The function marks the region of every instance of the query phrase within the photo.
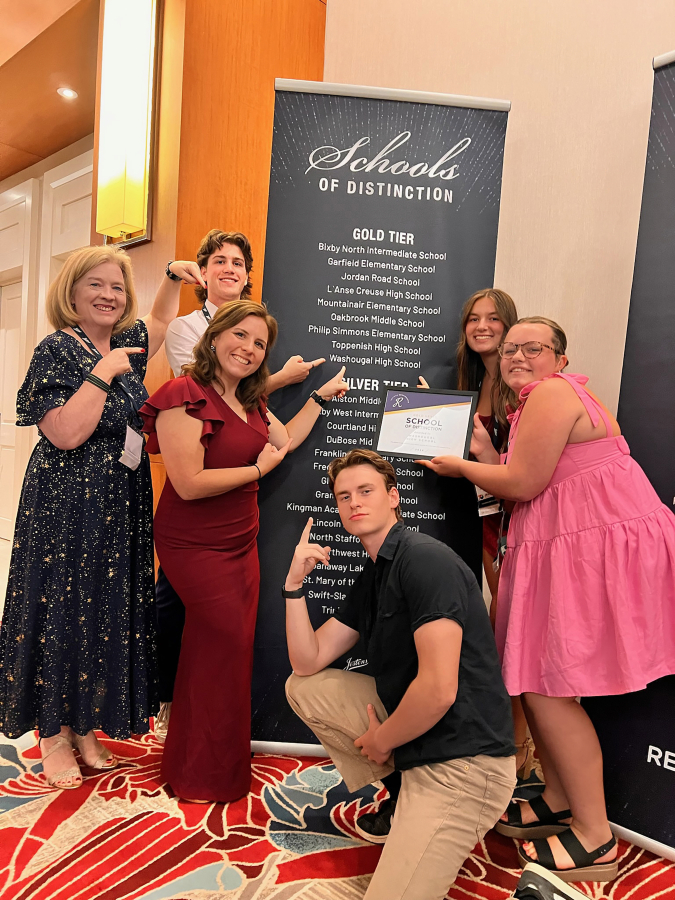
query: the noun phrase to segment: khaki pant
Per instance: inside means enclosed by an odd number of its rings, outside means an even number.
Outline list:
[[[402,786],[390,832],[378,865],[365,896],[368,900],[442,900],[474,846],[497,821],[509,803],[516,782],[514,757],[491,757],[482,755],[415,767],[402,772]],[[367,703],[373,703],[381,722],[387,715],[376,691],[374,678],[361,674],[334,669],[326,669],[308,678],[292,674],[286,684],[287,697],[293,710],[312,730],[327,750],[350,791],[355,791],[391,773],[394,767],[391,759],[381,766],[372,763],[352,742],[368,729]]]

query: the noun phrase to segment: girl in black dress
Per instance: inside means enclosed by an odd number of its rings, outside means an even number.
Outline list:
[[[139,321],[129,256],[111,247],[88,247],[72,255],[48,291],[47,312],[55,331],[38,344],[17,399],[17,425],[38,425],[40,437],[28,464],[17,515],[5,608],[0,635],[0,731],[12,739],[38,727],[45,775],[50,786],[76,788],[83,781],[72,750],[77,747],[86,766],[113,768],[117,760],[94,736],[95,727],[117,739],[148,731],[148,718],[156,704],[151,477],[148,458],[144,451],[136,412],[148,396],[143,384],[147,361],[162,345],[166,328],[177,312],[177,299],[159,293],[148,317]]]

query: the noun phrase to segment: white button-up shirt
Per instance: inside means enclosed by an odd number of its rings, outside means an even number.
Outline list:
[[[193,348],[207,329],[208,323],[201,309],[198,309],[187,315],[175,319],[168,325],[165,341],[165,349],[168,360],[175,377],[181,376],[181,367],[193,361]],[[207,299],[205,307],[213,318],[218,308]]]

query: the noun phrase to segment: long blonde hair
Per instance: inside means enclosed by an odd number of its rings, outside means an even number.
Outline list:
[[[137,318],[138,306],[133,280],[131,261],[127,253],[118,248],[103,245],[87,247],[74,252],[69,256],[60,272],[49,287],[46,300],[46,312],[49,322],[56,331],[79,324],[80,318],[73,307],[72,298],[74,284],[92,269],[101,264],[110,262],[118,265],[122,272],[126,296],[126,304],[123,316],[115,323],[111,334],[117,334],[126,330],[134,324]]]
[[[239,381],[235,395],[246,411],[252,411],[258,408],[260,400],[264,395],[269,374],[267,363],[269,355],[277,336],[278,326],[276,319],[270,315],[264,305],[250,301],[240,300],[225,303],[219,308],[202,336],[193,350],[194,362],[182,367],[182,374],[188,375],[200,384],[207,386],[214,381],[224,387],[217,374],[217,356],[211,349],[213,338],[225,331],[234,327],[247,317],[252,315],[264,320],[268,330],[268,339],[263,362],[257,370]]]
[[[468,298],[462,309],[460,324],[460,337],[457,348],[457,367],[458,375],[457,384],[458,390],[479,391],[486,371],[480,354],[469,348],[466,337],[466,326],[474,305],[479,299],[488,298],[493,302],[497,315],[505,327],[505,333],[518,321],[518,315],[514,301],[508,293],[500,289],[481,289]],[[517,402],[516,394],[502,381],[499,366],[491,391],[491,404],[494,416],[504,429],[508,429],[507,406],[515,409]]]

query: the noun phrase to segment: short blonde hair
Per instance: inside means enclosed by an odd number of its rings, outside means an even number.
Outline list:
[[[49,322],[56,331],[78,324],[80,320],[72,305],[72,294],[74,284],[96,266],[110,262],[119,266],[122,272],[126,296],[126,305],[123,315],[115,324],[112,333],[117,334],[126,330],[134,324],[137,318],[138,306],[134,284],[130,257],[122,250],[109,245],[87,247],[73,253],[67,259],[61,271],[51,284],[48,290],[46,302],[46,311]]]

